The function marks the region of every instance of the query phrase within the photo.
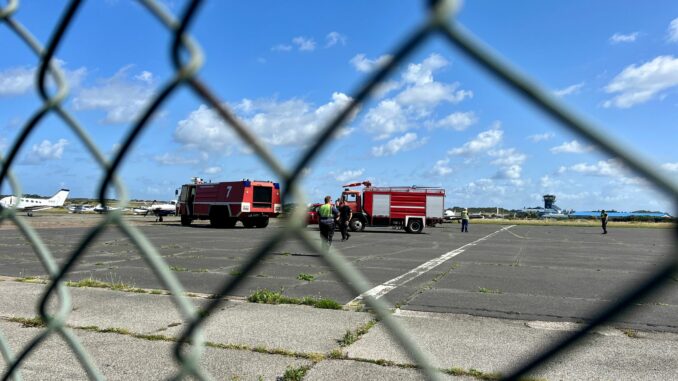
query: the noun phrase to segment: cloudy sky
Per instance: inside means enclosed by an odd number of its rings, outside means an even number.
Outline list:
[[[610,209],[625,210],[647,209],[674,212],[668,199],[587,141],[567,131],[482,71],[440,38],[429,39],[375,93],[305,172],[304,188],[310,201],[319,201],[325,194],[338,195],[343,183],[370,179],[374,185],[443,186],[447,191],[446,206],[496,206],[515,208],[540,205],[543,193],[554,193],[561,208],[580,210]],[[349,1],[334,2],[298,1],[207,2],[201,9],[190,31],[207,55],[199,76],[263,141],[290,168],[324,124],[350,102],[362,80],[389,59],[394,47],[420,23],[425,13],[421,1]],[[534,1],[510,2],[466,1],[457,18],[461,24],[522,72],[527,73],[548,91],[623,144],[641,153],[669,176],[678,177],[678,1],[654,1],[652,6],[630,1],[595,1],[544,2]],[[64,106],[80,122],[105,154],[112,155],[134,119],[173,73],[169,51],[171,36],[143,6],[125,0],[85,2],[56,54],[71,87]],[[123,165],[121,175],[133,199],[171,199],[175,189],[194,175],[213,180],[276,179],[206,104],[183,87],[162,106]],[[101,173],[75,135],[56,116],[49,116],[30,136],[12,168],[27,193],[51,194],[61,187],[71,188],[73,197],[94,197]],[[0,26],[0,152],[5,153],[40,102],[33,83],[37,60],[4,23]],[[66,2],[53,1],[46,3],[23,2],[16,16],[44,45]],[[166,1],[165,6],[174,13],[182,11],[183,1]],[[4,183],[0,193],[11,192]]]

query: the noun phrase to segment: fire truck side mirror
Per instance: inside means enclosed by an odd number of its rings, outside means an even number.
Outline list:
[[[177,189],[175,189],[175,195],[178,195],[179,194],[179,190]]]

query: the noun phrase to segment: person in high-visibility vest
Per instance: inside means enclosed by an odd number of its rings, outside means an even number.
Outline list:
[[[461,228],[461,232],[468,232],[469,218],[468,211],[469,210],[465,209],[461,212],[461,224],[462,222]]]
[[[608,219],[608,215],[605,210],[602,210],[600,216],[603,233],[601,234],[607,234],[607,227]]]
[[[318,208],[319,221],[319,225],[320,233],[323,238],[329,247],[331,245],[335,227],[335,221],[338,217],[339,213],[338,209],[331,203],[332,197],[327,195],[324,200],[326,202]]]

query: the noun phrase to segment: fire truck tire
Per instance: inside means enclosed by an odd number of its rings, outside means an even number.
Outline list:
[[[253,228],[254,226],[255,225],[253,220],[248,218],[246,218],[242,220],[242,223],[245,228]]]
[[[182,215],[181,218],[181,225],[184,226],[188,226],[190,225],[192,221],[188,216]]]
[[[265,228],[268,226],[269,222],[269,218],[267,217],[260,217],[262,218],[258,218],[255,224],[256,227],[259,228]]]
[[[423,229],[423,222],[419,219],[410,219],[408,222],[406,229],[408,233],[420,233]]]
[[[223,223],[224,227],[228,228],[232,228],[236,225],[237,221],[237,218],[235,218],[225,217]]]
[[[352,218],[349,223],[349,226],[350,230],[354,232],[358,231],[362,231],[365,229],[365,225],[361,219],[357,218]]]

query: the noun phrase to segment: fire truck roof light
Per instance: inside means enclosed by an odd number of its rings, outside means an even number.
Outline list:
[[[245,187],[249,187],[251,186],[251,182],[249,180],[245,180],[244,182],[243,180],[243,186]]]
[[[280,189],[280,184],[278,183],[273,183],[274,187],[274,189]]]

